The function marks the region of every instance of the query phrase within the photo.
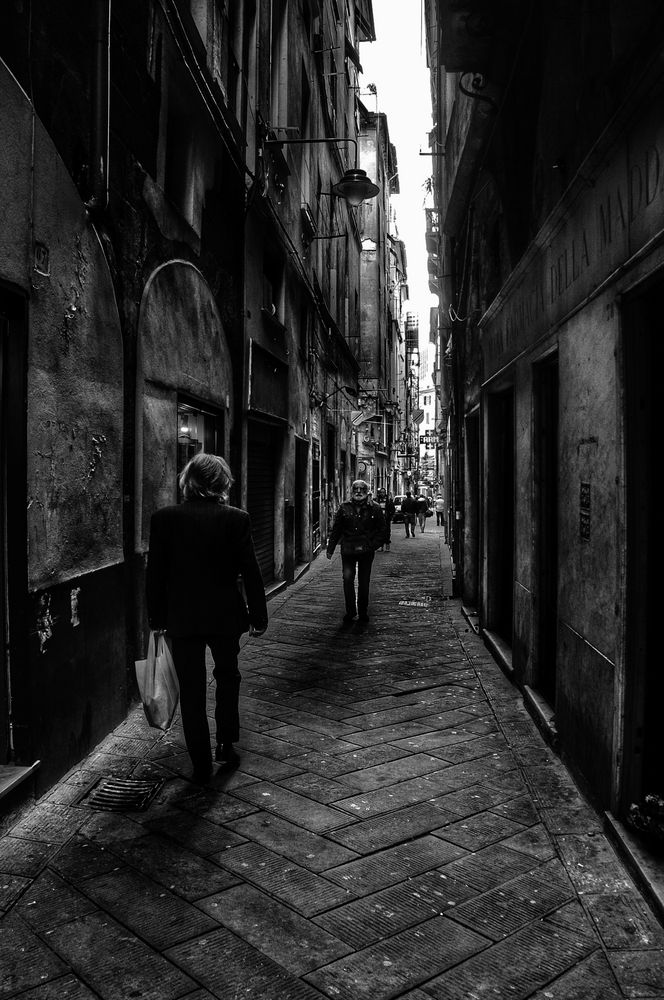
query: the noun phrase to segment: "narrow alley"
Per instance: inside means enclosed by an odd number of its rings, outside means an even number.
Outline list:
[[[412,1000],[488,998],[579,1000],[664,997],[664,933],[557,756],[548,748],[512,686],[468,623],[452,590],[449,550],[439,527],[406,539],[401,525],[394,525],[392,550],[375,555],[369,625],[344,626],[339,558],[316,561],[300,581],[270,602],[271,625],[263,638],[243,638],[240,763],[236,770],[219,769],[205,789],[186,780],[190,767],[178,723],[165,735],[149,728],[140,707],[41,799],[4,818],[0,846],[0,906],[4,913],[0,943],[0,998],[30,1000],[262,998],[269,1000]],[[102,790],[115,780],[117,795],[144,794],[145,802],[107,810]]]

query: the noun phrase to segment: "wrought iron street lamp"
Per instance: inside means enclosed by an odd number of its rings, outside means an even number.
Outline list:
[[[358,207],[363,201],[377,196],[381,188],[372,182],[365,171],[357,166],[358,154],[357,140],[348,137],[328,137],[326,138],[298,139],[266,139],[263,144],[267,147],[274,146],[281,147],[285,145],[300,144],[327,144],[352,143],[355,150],[355,166],[345,170],[344,174],[340,180],[332,186],[332,192],[339,197],[344,198],[349,206]]]

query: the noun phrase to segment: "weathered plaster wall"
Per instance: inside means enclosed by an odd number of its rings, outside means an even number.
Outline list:
[[[578,634],[560,622],[558,633],[558,660],[559,666],[556,705],[556,725],[564,753],[595,795],[605,802],[609,801],[615,757],[613,750],[614,704],[614,664],[595,649]]]
[[[39,224],[35,231],[51,250],[51,281],[37,276],[31,302],[31,340],[29,353],[28,436],[29,579],[32,587],[44,586],[122,560],[122,344],[112,285],[96,235],[88,229],[78,204],[78,226],[67,226],[65,200],[62,196],[50,225]],[[41,190],[53,190],[55,186],[42,181]]]
[[[562,746],[597,794],[608,801],[613,761],[615,663],[620,641],[617,612],[619,553],[617,549],[618,402],[616,395],[616,352],[618,332],[617,312],[607,296],[595,300],[567,324],[560,334],[560,385],[559,630],[558,682],[556,716]],[[588,486],[590,508],[581,510],[581,483],[586,497]],[[581,519],[589,513],[588,538],[582,537]]]
[[[29,244],[27,230],[29,217],[25,210],[30,204],[31,182],[31,108],[27,98],[3,62],[0,61],[0,150],[0,178],[2,193],[0,200],[0,275],[2,279],[27,290],[29,278],[28,254]]]
[[[27,426],[27,482],[9,481],[10,488],[26,498],[27,536],[25,543],[29,592],[26,610],[26,663],[21,636],[12,636],[21,649],[20,670],[13,673],[15,742],[18,763],[42,762],[37,777],[38,793],[92,748],[124,714],[127,704],[122,532],[123,354],[119,319],[110,274],[102,248],[64,164],[25,95],[0,64],[0,279],[24,293],[28,302],[26,410],[11,414],[12,427]]]
[[[47,789],[64,772],[78,762],[125,716],[128,702],[128,680],[134,664],[128,661],[125,639],[125,577],[123,564],[79,576],[75,580],[37,592],[31,596],[30,619],[30,699],[28,732],[24,731],[25,717],[15,712],[17,746],[20,763],[30,763],[37,759],[41,762],[36,778],[38,794]]]
[[[617,498],[616,481],[619,457],[617,436],[618,404],[616,397],[616,356],[618,329],[617,313],[607,297],[600,297],[575,316],[560,332],[560,416],[559,581],[559,616],[611,660],[615,662],[617,644],[615,603],[618,591],[616,538]],[[590,486],[589,539],[581,538],[581,483]]]
[[[73,184],[39,119],[32,119],[28,99],[5,69],[0,69],[0,184],[3,189],[0,250],[0,277],[23,288],[30,301],[27,404],[28,474],[28,569],[30,589],[39,589],[122,560],[122,507],[121,461],[122,443],[122,340],[113,287],[101,246]],[[34,184],[25,183],[34,174]]]
[[[515,389],[515,539],[514,588],[513,666],[522,681],[526,678],[529,670],[532,642],[531,624],[532,618],[533,521],[532,410],[532,369],[529,361],[517,364],[517,379]]]

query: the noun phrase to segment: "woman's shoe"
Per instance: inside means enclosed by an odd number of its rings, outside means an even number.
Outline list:
[[[228,766],[236,766],[240,763],[240,758],[238,754],[230,743],[223,744],[217,744],[215,751],[215,760],[220,763],[224,763]]]

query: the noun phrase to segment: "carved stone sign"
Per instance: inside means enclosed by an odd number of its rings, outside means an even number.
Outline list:
[[[609,158],[605,158],[592,177],[581,177],[576,197],[566,204],[560,218],[545,226],[527,252],[521,265],[483,318],[482,344],[486,378],[497,372],[577,306],[619,266],[640,250],[661,227],[664,210],[664,119],[658,113],[639,123]]]

